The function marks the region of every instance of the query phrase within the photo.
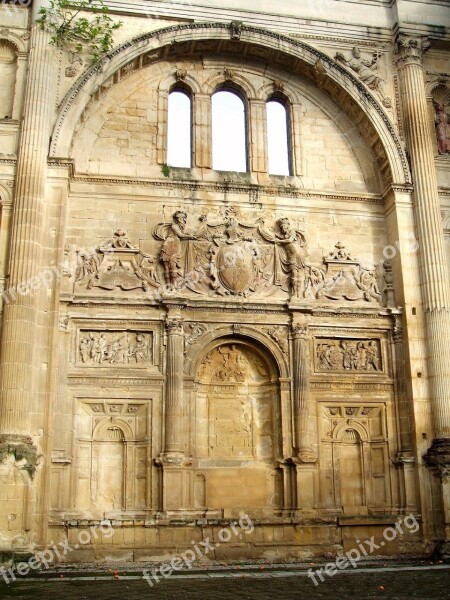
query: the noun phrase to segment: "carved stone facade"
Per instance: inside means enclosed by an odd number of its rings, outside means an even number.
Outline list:
[[[146,560],[185,550],[191,539],[204,540],[214,528],[246,513],[256,528],[229,551],[225,543],[212,557],[310,558],[353,548],[357,538],[381,539],[385,526],[412,512],[420,523],[419,531],[384,548],[387,554],[428,555],[435,547],[448,554],[450,523],[450,283],[450,74],[450,21],[441,1],[415,2],[415,11],[408,11],[409,0],[394,0],[399,21],[391,21],[384,0],[371,1],[371,22],[364,23],[364,2],[292,2],[276,16],[209,0],[208,8],[163,1],[143,7],[125,2],[114,50],[92,66],[84,53],[56,52],[43,31],[32,25],[28,7],[16,5],[14,23],[6,29],[3,4],[0,8],[0,84],[5,91],[5,119],[0,114],[0,133],[5,150],[0,155],[0,553],[22,553],[65,537],[69,528],[85,528],[106,518],[115,532],[109,541],[99,538],[70,554],[71,561]],[[246,173],[213,169],[215,129],[212,98],[219,90],[237,95],[244,105]],[[180,91],[190,103],[190,168],[169,165],[170,96]],[[287,125],[287,175],[272,175],[267,104],[281,104]]]

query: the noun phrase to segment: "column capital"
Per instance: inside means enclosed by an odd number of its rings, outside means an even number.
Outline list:
[[[403,339],[404,335],[403,330],[401,327],[395,326],[392,332],[392,338],[394,343],[399,344],[403,342]]]
[[[182,335],[184,333],[183,326],[183,320],[180,318],[176,318],[170,317],[166,320],[165,325],[168,334],[178,334]]]
[[[304,323],[293,323],[291,328],[292,334],[293,339],[307,339],[309,330],[308,331],[308,326]]]
[[[399,33],[397,37],[396,43],[397,63],[399,67],[414,65],[422,66],[422,62],[423,56],[428,49],[430,48],[431,44],[427,37],[418,35],[412,35],[404,33]]]

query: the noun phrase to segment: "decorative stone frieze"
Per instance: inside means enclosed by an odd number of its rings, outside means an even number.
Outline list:
[[[379,340],[323,339],[315,339],[316,366],[317,371],[368,372],[377,373],[382,373],[383,369],[381,349]]]
[[[148,333],[121,331],[123,332],[97,331],[84,331],[80,331],[78,347],[78,359],[77,361],[80,366],[119,366],[132,365],[140,367],[144,367],[153,363],[153,359],[152,355],[153,349],[153,345],[152,334]]]

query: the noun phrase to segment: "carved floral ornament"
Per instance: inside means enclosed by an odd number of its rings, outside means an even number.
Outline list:
[[[397,41],[397,61],[400,66],[417,65],[421,66],[424,53],[431,47],[430,41],[425,36],[413,36],[405,34],[399,34]]]
[[[291,218],[282,217],[268,225],[261,217],[256,219],[242,215],[231,207],[213,220],[205,215],[188,217],[186,212],[179,210],[173,214],[172,221],[158,224],[151,234],[161,243],[158,254],[150,255],[133,246],[128,239],[126,232],[119,229],[114,233],[114,237],[90,252],[68,248],[66,252],[66,275],[71,277],[74,272],[75,291],[80,292],[94,289],[130,291],[135,290],[152,291],[151,298],[158,298],[163,294],[192,294],[211,297],[263,297],[303,301],[320,299],[325,302],[358,302],[380,304],[382,297],[381,290],[384,286],[382,264],[375,266],[362,265],[341,242],[316,265],[308,262],[307,242],[305,234]]]

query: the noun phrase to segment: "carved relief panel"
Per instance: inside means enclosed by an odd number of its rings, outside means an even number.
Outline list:
[[[339,339],[315,338],[315,372],[354,372],[378,374],[382,374],[385,369],[380,340],[378,339]]]
[[[95,322],[85,319],[74,319],[74,332],[72,363],[77,369],[93,369],[106,368],[123,369],[123,374],[126,374],[126,369],[137,369],[156,370],[161,363],[160,328],[156,323],[141,322],[113,321]]]
[[[153,337],[152,333],[147,333],[124,331],[105,332],[80,330],[79,335],[79,340],[77,358],[77,364],[80,366],[106,366],[113,365],[118,366],[131,365],[139,367],[144,367],[153,364]]]

